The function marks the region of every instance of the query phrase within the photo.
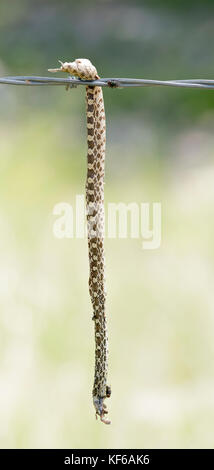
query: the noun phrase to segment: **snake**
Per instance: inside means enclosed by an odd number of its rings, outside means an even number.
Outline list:
[[[106,124],[103,93],[100,86],[92,86],[89,82],[86,86],[86,107],[87,129],[87,157],[86,200],[87,233],[88,245],[89,267],[89,289],[93,310],[93,316],[95,336],[95,362],[94,381],[92,395],[96,418],[99,417],[102,422],[106,424],[112,423],[105,417],[108,413],[105,399],[110,397],[111,393],[111,387],[107,385],[108,365],[108,338],[106,312],[105,258],[104,245],[104,190],[105,168],[106,132]],[[61,67],[56,69],[49,69],[50,72],[56,72],[61,71],[84,80],[96,80],[100,78],[94,65],[87,59],[77,59],[72,62],[60,62]]]

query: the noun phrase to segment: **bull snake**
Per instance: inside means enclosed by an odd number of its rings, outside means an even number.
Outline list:
[[[97,416],[106,424],[110,424],[110,421],[104,416],[108,413],[106,408],[105,399],[111,395],[111,389],[107,384],[108,362],[108,339],[105,306],[106,300],[105,277],[104,231],[104,195],[105,153],[106,139],[104,102],[102,88],[98,86],[90,86],[90,84],[86,86],[87,128],[87,142],[88,146],[87,161],[86,202],[89,264],[89,289],[93,310],[93,317],[95,328],[95,366],[93,392],[93,402]],[[65,72],[84,80],[94,80],[99,79],[96,69],[88,59],[77,59],[73,62],[61,62],[61,67],[57,69],[49,69],[49,71],[54,72],[60,71]]]

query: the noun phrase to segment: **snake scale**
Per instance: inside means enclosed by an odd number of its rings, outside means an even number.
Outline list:
[[[108,336],[107,332],[105,304],[106,304],[105,271],[104,236],[104,187],[105,165],[105,151],[106,141],[105,118],[104,102],[102,88],[98,86],[90,86],[90,83],[86,88],[87,124],[87,142],[88,146],[87,163],[86,196],[87,229],[88,237],[89,267],[90,270],[89,281],[89,290],[93,308],[93,317],[95,328],[95,367],[93,391],[93,402],[97,416],[106,424],[110,424],[110,421],[104,416],[108,413],[106,408],[105,399],[111,395],[111,389],[107,384],[108,362]],[[57,69],[48,69],[52,72],[63,71],[84,80],[94,80],[99,79],[96,69],[88,59],[77,59],[73,62],[61,62],[61,67]]]

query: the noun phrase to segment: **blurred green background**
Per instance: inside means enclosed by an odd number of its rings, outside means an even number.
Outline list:
[[[53,237],[53,205],[62,201],[74,204],[76,195],[84,192],[86,169],[86,137],[84,88],[65,92],[64,88],[15,87],[0,85],[0,140],[1,161],[0,210],[1,253],[0,274],[0,448],[193,448],[213,447],[214,441],[214,250],[213,246],[214,232],[213,207],[214,201],[213,125],[214,119],[214,91],[160,88],[104,90],[107,119],[106,202],[162,202],[162,244],[158,250],[142,251],[142,239],[106,240],[107,280],[108,301],[107,306],[110,345],[109,378],[112,388],[112,396],[108,403],[112,425],[106,426],[95,420],[91,397],[94,362],[94,337],[91,306],[88,291],[87,240],[59,240]],[[2,0],[0,6],[0,76],[24,74],[48,75],[47,68],[56,66],[58,59],[69,60],[79,57],[87,57],[95,64],[101,76],[112,76],[166,79],[187,78],[214,78],[214,7],[212,1],[92,1],[18,0],[12,4]]]

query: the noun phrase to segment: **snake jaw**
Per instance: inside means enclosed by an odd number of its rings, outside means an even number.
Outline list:
[[[61,67],[55,68],[51,69],[53,68],[49,68],[48,71],[52,73],[55,73],[60,71],[64,71],[63,64],[63,62],[59,60],[58,61],[61,65]]]

